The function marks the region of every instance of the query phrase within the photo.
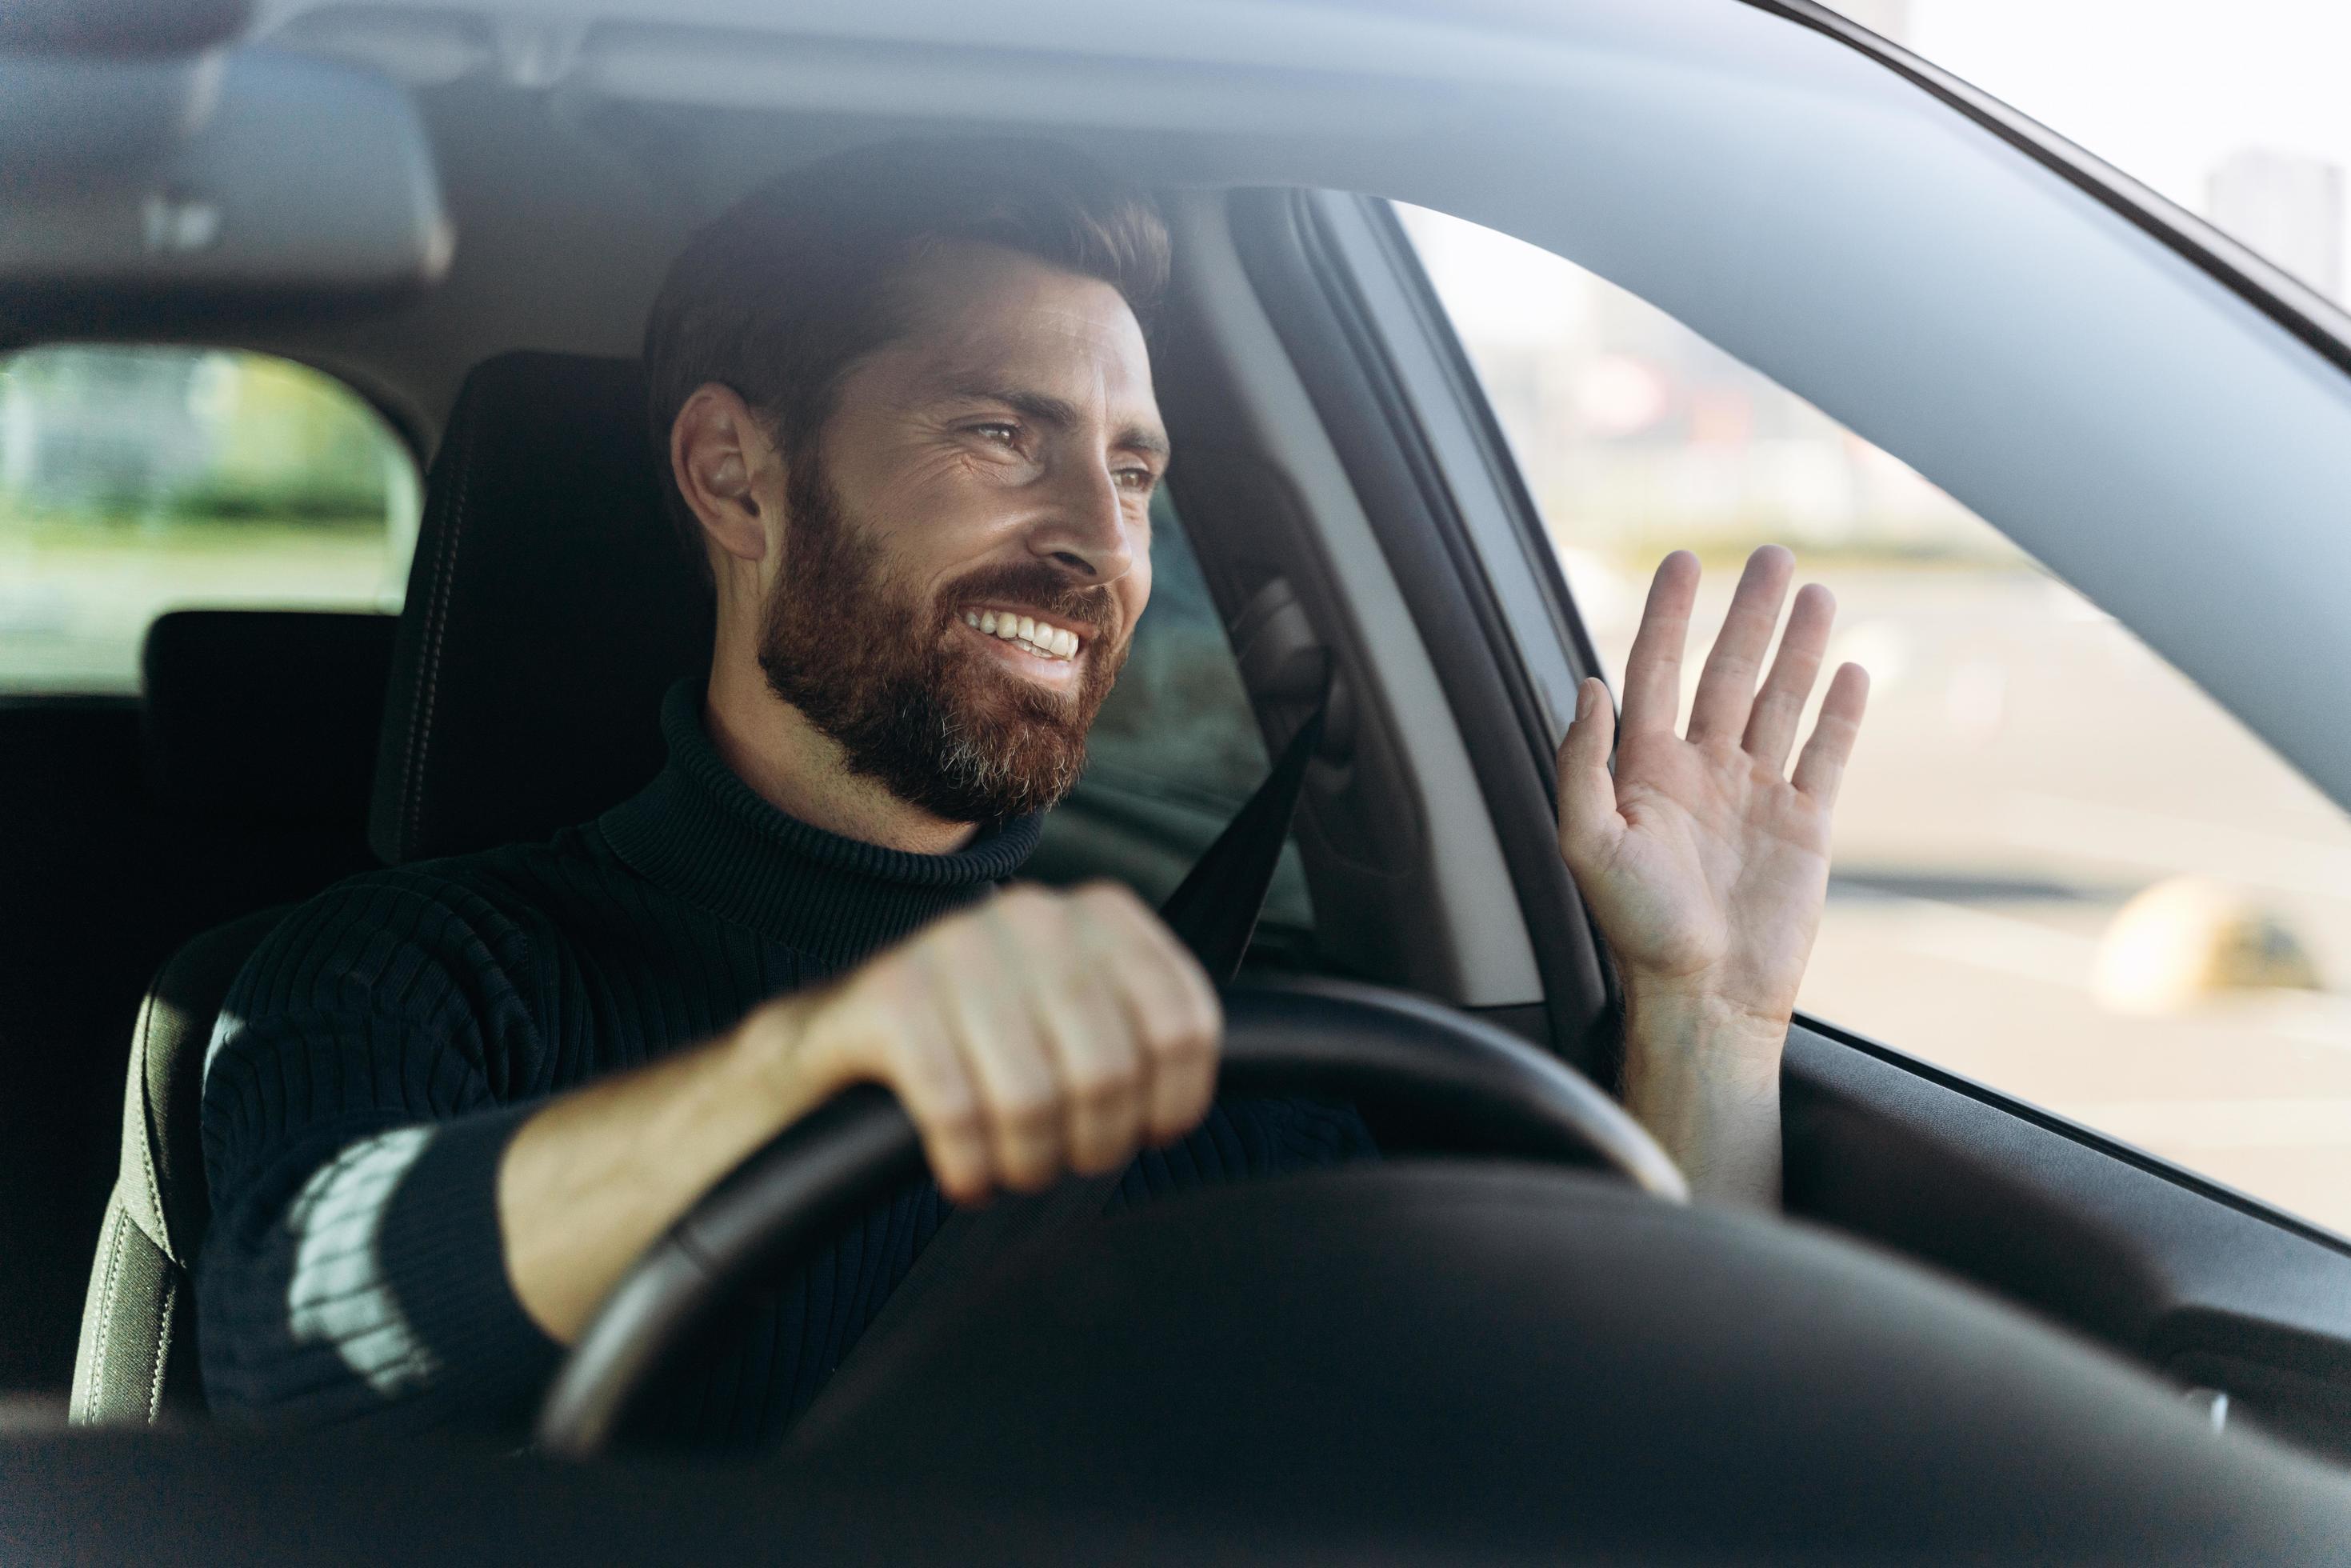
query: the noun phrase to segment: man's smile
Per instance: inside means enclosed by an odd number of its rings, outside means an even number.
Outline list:
[[[966,608],[960,619],[967,629],[992,645],[997,655],[1024,677],[1058,686],[1072,680],[1091,636],[1071,627],[1014,610],[974,606]]]

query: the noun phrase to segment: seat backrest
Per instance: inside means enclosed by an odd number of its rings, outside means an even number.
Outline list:
[[[147,1422],[201,1410],[190,1273],[209,1218],[198,1125],[204,1059],[213,1026],[230,985],[252,951],[286,912],[282,905],[217,927],[183,946],[158,974],[144,999],[134,1031],[124,1097],[121,1161],[91,1271],[68,1406],[69,1418],[79,1423]]]
[[[200,1409],[188,1272],[209,1218],[198,1128],[203,1060],[222,1000],[242,964],[294,898],[364,864],[360,847],[393,629],[388,616],[269,612],[189,612],[162,616],[149,632],[144,652],[143,764],[164,831],[196,872],[216,858],[237,862],[235,886],[259,893],[274,906],[213,928],[178,948],[151,980],[137,1014],[121,1105],[120,1151],[85,1297],[68,1409],[76,1421],[154,1421],[169,1411]]]
[[[543,839],[627,799],[653,777],[666,756],[657,725],[661,695],[678,677],[707,670],[714,634],[713,594],[664,510],[641,376],[633,361],[538,352],[508,352],[475,366],[461,390],[431,473],[386,702],[370,841],[390,864]]]
[[[148,787],[159,804],[187,824],[215,830],[324,830],[344,835],[365,820],[397,630],[396,619],[386,615],[284,611],[183,611],[163,614],[150,626],[141,649],[141,740]]]
[[[289,901],[375,862],[365,841],[366,804],[396,618],[374,613],[190,611],[163,615],[145,636],[143,700],[47,695],[0,703],[0,1392],[64,1396],[72,1370],[90,1252],[117,1172],[124,1049],[150,979],[187,937],[248,911]]]
[[[544,838],[626,799],[660,768],[659,697],[675,678],[706,668],[713,634],[711,594],[664,512],[648,439],[641,378],[632,361],[519,351],[493,358],[468,373],[432,468],[374,752],[370,839],[379,857],[392,863]],[[205,934],[164,967],[143,1007],[126,1093],[122,1165],[91,1279],[70,1409],[77,1421],[152,1421],[168,1410],[200,1408],[188,1273],[208,1214],[198,1133],[203,1060],[225,988],[277,916],[273,911]],[[211,794],[248,804],[272,781],[221,778]],[[184,734],[194,746],[238,719],[223,713]],[[235,760],[182,754],[177,771],[223,767]]]

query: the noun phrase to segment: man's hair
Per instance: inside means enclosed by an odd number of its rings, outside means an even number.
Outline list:
[[[908,324],[899,285],[907,267],[943,245],[969,241],[1002,246],[1114,287],[1146,327],[1167,281],[1170,242],[1152,201],[1075,151],[1051,141],[977,138],[956,141],[898,141],[814,160],[759,187],[695,235],[671,267],[650,314],[643,352],[653,438],[665,500],[695,561],[707,567],[699,528],[678,489],[668,457],[674,418],[697,386],[715,382],[730,387],[764,418],[788,462],[804,456],[831,413],[843,375],[862,357],[894,340]]]

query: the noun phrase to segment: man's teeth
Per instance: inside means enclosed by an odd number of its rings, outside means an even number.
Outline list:
[[[1011,642],[1041,657],[1063,660],[1073,656],[1080,647],[1080,639],[1074,632],[1030,618],[996,611],[966,611],[964,622],[984,633]]]

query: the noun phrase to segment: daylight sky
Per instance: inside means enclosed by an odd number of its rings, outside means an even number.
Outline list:
[[[2351,0],[1908,0],[1907,47],[2023,110],[2193,211],[2204,211],[2206,178],[2214,165],[2235,150],[2255,147],[2316,155],[2351,172]],[[1852,13],[1866,23],[1869,0],[1854,0]]]

